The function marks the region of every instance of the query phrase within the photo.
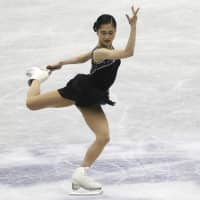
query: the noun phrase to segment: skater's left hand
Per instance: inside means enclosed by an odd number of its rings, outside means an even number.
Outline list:
[[[136,25],[137,19],[137,15],[140,9],[141,8],[137,8],[135,11],[134,6],[131,7],[132,11],[132,15],[133,14],[130,18],[128,14],[126,14],[126,16],[131,27],[135,27]]]
[[[59,62],[58,64],[50,65],[49,64],[46,68],[52,71],[57,70],[62,68],[62,66]]]

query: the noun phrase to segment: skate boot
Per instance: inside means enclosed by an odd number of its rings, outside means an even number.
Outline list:
[[[95,195],[102,194],[102,186],[98,183],[88,176],[87,177],[86,170],[89,169],[84,167],[80,167],[76,169],[72,176],[72,193],[71,191],[70,195]]]
[[[28,84],[30,86],[33,80],[39,80],[40,83],[44,82],[47,78],[48,80],[48,78],[51,73],[51,71],[46,69],[42,69],[35,67],[30,68],[28,71],[27,69],[26,75],[29,77]]]

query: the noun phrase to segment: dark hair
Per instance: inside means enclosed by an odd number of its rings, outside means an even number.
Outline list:
[[[98,31],[101,25],[106,24],[112,24],[115,29],[116,29],[117,25],[115,18],[111,15],[107,14],[102,14],[104,15],[99,16],[93,26],[93,30],[96,32]]]

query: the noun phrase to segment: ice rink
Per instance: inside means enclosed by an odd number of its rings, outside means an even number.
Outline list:
[[[112,0],[106,1],[100,0],[0,0],[0,62],[1,66],[0,83],[0,200],[65,200],[78,199],[133,200],[200,200],[200,47],[200,2],[196,0],[170,0],[166,1],[156,0],[126,0],[122,1]],[[81,162],[87,148],[94,139],[94,135],[87,126],[81,114],[75,106],[57,109],[46,109],[34,112],[27,109],[25,105],[26,94],[28,89],[25,73],[28,68],[33,66],[42,67],[93,49],[97,43],[97,37],[92,28],[93,24],[98,16],[105,13],[114,14],[118,23],[117,34],[114,43],[115,48],[124,48],[129,34],[129,27],[125,14],[131,14],[130,8],[133,2],[140,10],[138,18],[136,46],[134,57],[122,60],[116,81],[110,90],[111,99],[117,102],[114,107],[107,105],[103,107],[108,119],[110,127],[111,141],[97,161],[93,165],[90,172],[93,177],[104,185],[104,194],[96,197],[74,197],[68,196],[71,186],[71,175],[74,170]],[[54,90],[64,86],[68,80],[78,73],[88,73],[91,66],[90,62],[74,65],[67,65],[61,70],[56,71],[42,86],[42,92]]]

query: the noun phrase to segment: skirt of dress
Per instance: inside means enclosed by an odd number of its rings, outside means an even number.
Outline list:
[[[89,74],[78,74],[68,82],[64,88],[58,89],[58,91],[62,97],[67,98],[71,100],[74,100],[76,105],[81,107],[85,107],[93,105],[104,105],[106,104],[113,105],[116,103],[109,99],[109,91],[107,90],[102,90],[94,86],[91,81],[90,76]]]

